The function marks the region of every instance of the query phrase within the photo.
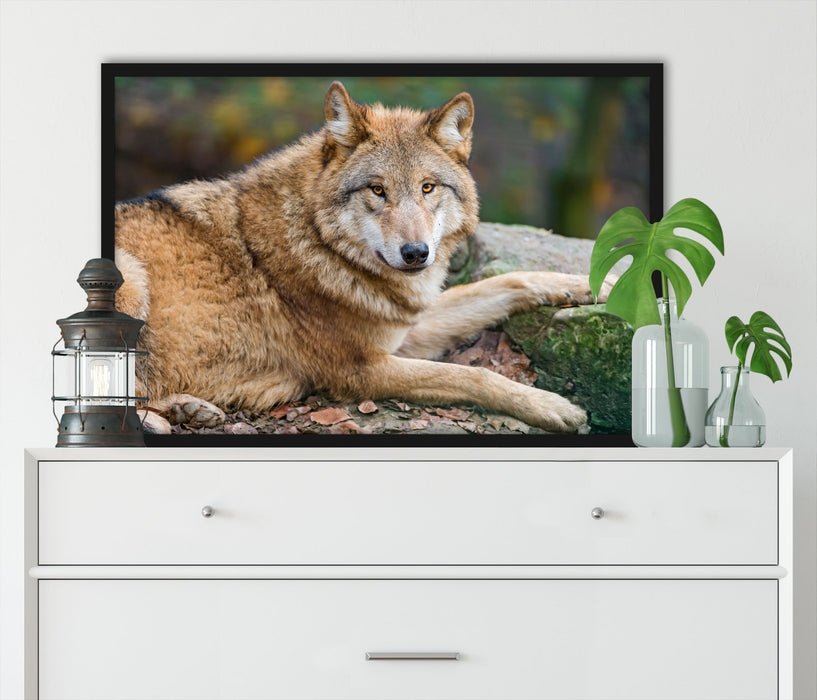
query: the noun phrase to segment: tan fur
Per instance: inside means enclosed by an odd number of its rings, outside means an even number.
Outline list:
[[[198,401],[212,407],[267,409],[319,389],[347,399],[395,397],[434,403],[473,403],[551,430],[573,431],[585,421],[585,413],[560,396],[518,384],[485,370],[412,358],[437,356],[452,343],[517,310],[545,303],[592,302],[586,277],[544,272],[513,273],[442,292],[450,255],[461,240],[474,230],[479,216],[476,188],[466,164],[470,155],[473,102],[464,92],[430,113],[356,104],[339,83],[332,83],[325,100],[326,126],[226,179],[171,186],[140,200],[116,204],[117,261],[126,280],[117,297],[119,308],[147,321],[143,339],[151,354],[150,402],[168,413]],[[407,261],[400,248],[408,243],[428,246],[426,262]]]
[[[122,274],[124,279],[123,284],[117,292],[117,308],[133,317],[143,321],[147,320],[150,303],[149,280],[145,266],[130,253],[118,248],[115,253],[115,264]]]

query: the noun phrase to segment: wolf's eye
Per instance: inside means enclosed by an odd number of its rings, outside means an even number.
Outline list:
[[[380,197],[384,196],[385,192],[383,187],[380,185],[372,185],[370,189],[375,195]]]
[[[435,187],[435,185],[431,183],[426,183],[422,185],[422,191],[424,194],[428,194],[434,191]]]

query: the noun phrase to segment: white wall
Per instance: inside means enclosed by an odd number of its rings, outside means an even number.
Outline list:
[[[725,227],[727,252],[704,289],[694,294],[686,315],[703,326],[710,336],[713,388],[718,384],[718,367],[730,361],[721,333],[726,316],[765,309],[779,321],[794,347],[793,379],[774,385],[759,376],[753,387],[769,418],[769,444],[796,447],[796,614],[797,696],[805,700],[817,697],[815,492],[817,453],[817,284],[817,220],[815,200],[817,189],[817,5],[813,2],[611,2],[231,2],[22,2],[2,0],[2,23],[0,230],[0,452],[0,698],[11,700],[22,695],[22,451],[25,446],[50,446],[56,438],[50,407],[50,349],[58,333],[54,320],[82,307],[84,297],[72,280],[87,259],[99,255],[100,61],[438,60],[659,60],[666,64],[666,202],[693,195],[712,205]]]

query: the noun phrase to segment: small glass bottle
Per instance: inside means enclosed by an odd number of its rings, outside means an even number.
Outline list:
[[[632,342],[632,435],[635,445],[643,447],[679,446],[701,446],[705,443],[704,420],[708,403],[708,340],[702,329],[683,318],[678,318],[676,300],[670,299],[665,306],[664,299],[658,299],[658,306],[661,325],[642,326],[636,330]],[[672,361],[676,391],[669,389],[668,359],[666,349],[666,318],[669,313],[672,345]]]
[[[761,447],[765,442],[766,424],[765,413],[752,394],[749,383],[750,371],[744,367],[729,366],[721,367],[722,386],[720,393],[706,413],[706,425],[705,432],[707,445],[714,447]]]

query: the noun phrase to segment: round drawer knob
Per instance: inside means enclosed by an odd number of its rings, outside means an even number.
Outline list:
[[[207,505],[201,509],[201,515],[205,518],[210,518],[214,516],[215,512],[214,507]]]
[[[599,507],[595,507],[591,512],[592,519],[593,518],[597,520],[603,518],[605,513],[603,509]]]

